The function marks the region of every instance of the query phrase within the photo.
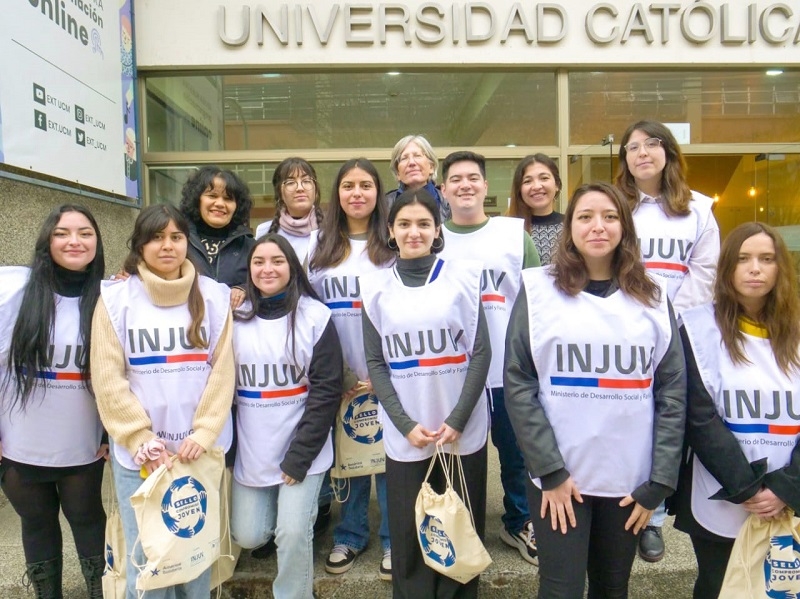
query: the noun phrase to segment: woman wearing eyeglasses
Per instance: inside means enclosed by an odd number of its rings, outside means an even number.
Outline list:
[[[315,170],[310,163],[300,157],[291,157],[284,160],[276,167],[272,180],[274,191],[276,211],[273,220],[263,223],[256,228],[256,239],[267,233],[279,233],[289,241],[301,263],[306,259],[311,233],[319,228],[323,217],[320,207],[320,194]]]
[[[408,189],[414,190],[424,188],[436,201],[441,217],[441,223],[450,219],[450,207],[436,184],[438,161],[431,145],[426,138],[420,135],[407,135],[399,140],[393,149],[390,161],[390,167],[398,183],[398,188],[387,193],[386,198],[389,209],[398,196]]]
[[[677,142],[669,129],[662,123],[644,120],[631,125],[622,137],[619,152],[619,168],[615,183],[627,199],[632,210],[645,268],[666,279],[668,296],[677,313],[711,301],[720,245],[719,227],[712,213],[713,199],[690,189],[687,182],[687,165]],[[639,539],[639,554],[645,561],[656,562],[663,558],[664,548],[661,529],[667,513],[661,506]]]

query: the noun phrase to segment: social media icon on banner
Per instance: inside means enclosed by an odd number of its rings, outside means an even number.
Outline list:
[[[85,115],[84,110],[81,106],[75,105],[75,118],[77,122],[84,123],[85,121]]]
[[[76,129],[76,143],[81,146],[85,146],[86,144],[85,131],[81,129],[77,128]]]
[[[33,85],[33,98],[35,102],[45,105],[46,103],[46,95],[45,88],[35,83]]]
[[[40,129],[47,132],[47,118],[45,113],[38,110],[34,110],[34,123],[35,127]]]

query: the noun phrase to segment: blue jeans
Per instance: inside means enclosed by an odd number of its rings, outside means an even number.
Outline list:
[[[655,510],[648,524],[648,526],[662,527],[666,521],[667,513],[664,501],[663,500]]]
[[[369,528],[368,515],[372,476],[361,476],[342,480],[339,484],[343,485],[342,494],[348,498],[341,504],[341,521],[335,528],[333,533],[334,545],[342,544],[358,552],[362,551],[366,548],[369,538]],[[383,551],[387,551],[391,548],[388,526],[388,519],[386,499],[386,481],[385,474],[375,474],[377,498],[381,514],[379,534]]]
[[[504,493],[503,498],[504,513],[501,518],[506,529],[512,534],[520,532],[523,528],[526,521],[530,519],[530,513],[526,493],[527,470],[512,427],[505,405],[503,387],[491,388],[490,394],[491,439],[498,452],[500,467],[500,478]]]
[[[323,477],[323,473],[306,476],[304,481],[292,485],[280,484],[267,487],[248,487],[233,480],[231,514],[231,531],[234,542],[247,549],[258,547],[266,543],[274,534],[277,548],[278,572],[273,584],[273,594],[276,599],[294,598],[303,599],[313,599],[313,525],[318,509],[317,501]]]
[[[136,588],[137,570],[133,563],[144,564],[145,560],[141,546],[137,541],[139,533],[134,511],[129,500],[143,482],[139,472],[125,468],[114,458],[112,470],[124,533],[127,553],[126,599],[139,599],[140,595]],[[204,573],[190,582],[165,588],[146,591],[141,597],[145,599],[198,599],[210,597],[211,568],[207,568]],[[113,445],[110,450],[113,457],[114,451]]]

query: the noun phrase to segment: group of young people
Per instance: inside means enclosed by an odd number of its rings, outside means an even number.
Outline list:
[[[129,558],[142,563],[137,524],[129,500],[147,474],[222,446],[233,471],[231,533],[243,548],[277,546],[276,597],[313,597],[313,529],[333,459],[332,430],[342,399],[368,390],[379,401],[386,460],[385,473],[374,476],[380,510],[381,578],[391,579],[394,597],[476,597],[478,578],[463,585],[425,566],[415,524],[415,500],[424,479],[443,492],[445,481],[440,465],[427,472],[436,446],[462,458],[453,486],[467,492],[477,534],[484,538],[489,434],[498,452],[503,493],[502,540],[540,568],[539,597],[582,597],[587,573],[590,597],[626,597],[633,559],[647,529],[659,539],[659,522],[650,520],[668,496],[678,528],[690,534],[699,565],[694,597],[717,597],[734,539],[748,513],[766,519],[800,508],[797,450],[800,386],[800,301],[794,267],[780,235],[767,225],[752,222],[736,228],[721,246],[711,201],[687,186],[685,161],[671,132],[659,122],[634,123],[622,137],[617,182],[585,184],[572,193],[563,216],[553,210],[562,184],[554,161],[540,154],[523,158],[514,173],[509,216],[489,218],[483,210],[488,187],[484,157],[470,151],[453,152],[440,163],[421,135],[400,139],[390,161],[400,188],[386,194],[375,166],[363,157],[342,164],[323,213],[316,173],[307,161],[289,157],[275,170],[276,217],[253,237],[245,230],[252,200],[245,184],[232,172],[206,166],[186,181],[179,209],[159,204],[140,211],[131,236],[124,274],[104,283],[103,245],[96,221],[85,208],[68,204],[55,209],[42,224],[31,266],[0,268],[0,376],[0,483],[21,521],[27,574],[39,598],[61,597],[61,509],[70,524],[90,597],[101,597],[105,518],[100,492],[105,458],[111,460]],[[325,568],[333,574],[346,572],[369,543],[368,510],[372,476],[351,478]],[[208,596],[208,571],[179,588],[145,592],[145,597]],[[128,568],[128,599],[136,597],[136,568]],[[345,302],[331,290],[350,289]]]

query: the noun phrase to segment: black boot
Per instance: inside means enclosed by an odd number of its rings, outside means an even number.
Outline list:
[[[80,566],[86,583],[88,595],[88,599],[103,599],[102,578],[105,566],[105,560],[103,556],[99,555],[90,557],[79,557]]]
[[[32,585],[35,591],[36,599],[62,599],[62,557],[58,556],[49,560],[35,563],[26,564],[26,573],[28,580],[28,586]]]

